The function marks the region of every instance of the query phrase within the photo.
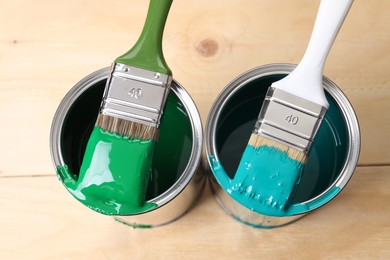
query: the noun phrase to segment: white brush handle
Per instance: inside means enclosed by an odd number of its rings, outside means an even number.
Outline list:
[[[322,75],[325,62],[331,47],[342,24],[348,12],[353,0],[322,0],[318,12],[312,34],[307,48],[303,58],[294,71],[286,77],[279,81],[272,84],[272,87],[278,88],[305,99],[309,100],[327,108],[329,107],[323,88],[322,79]]]

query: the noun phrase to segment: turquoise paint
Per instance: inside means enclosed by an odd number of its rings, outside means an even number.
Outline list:
[[[288,222],[284,224],[278,224],[274,225],[273,221],[268,219],[267,221],[258,223],[252,223],[242,220],[240,217],[233,215],[232,216],[235,220],[247,225],[253,228],[262,229],[272,229],[280,227],[282,227],[298,220],[299,220],[299,218],[290,222]],[[271,217],[269,218],[273,218],[275,217]]]
[[[231,192],[231,187],[238,183],[234,179],[230,179],[219,161],[216,160],[214,156],[210,155],[209,158],[209,162],[211,166],[213,173],[221,187],[234,199],[239,203],[251,210],[257,213],[267,215],[268,212],[264,212],[264,207],[253,207],[253,208],[246,206],[254,204],[253,200],[250,196],[240,195],[235,195]],[[323,194],[316,199],[312,201],[307,203],[301,202],[292,204],[281,211],[275,210],[270,213],[277,213],[268,216],[273,216],[284,217],[297,215],[306,213],[319,207],[325,204],[336,196],[341,190],[338,186],[334,186],[324,194]],[[270,207],[266,207],[268,211]]]
[[[296,184],[299,180],[304,164],[290,158],[287,153],[279,150],[273,147],[263,146],[258,148],[248,145],[245,150],[236,173],[232,181],[231,186],[227,191],[231,196],[248,208],[265,215],[274,216],[284,215],[284,209]]]
[[[316,199],[310,202],[306,203],[297,203],[292,205],[288,208],[285,210],[286,216],[290,216],[304,213],[315,209],[320,207],[324,205],[336,196],[341,190],[341,188],[337,186],[335,186],[331,188],[327,192]]]

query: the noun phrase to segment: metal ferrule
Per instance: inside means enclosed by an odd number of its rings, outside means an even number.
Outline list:
[[[294,95],[282,90],[270,87],[267,92],[266,96],[255,126],[254,133],[261,135],[294,148],[307,154],[327,109],[322,106],[310,101]]]
[[[107,81],[100,110],[100,113],[106,115],[151,126],[158,127],[164,106],[169,90],[172,79],[171,76],[118,63],[114,63],[111,70],[110,75]]]

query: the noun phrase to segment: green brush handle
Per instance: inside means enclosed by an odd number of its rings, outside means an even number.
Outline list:
[[[161,73],[168,75],[172,75],[172,73],[165,61],[162,49],[162,39],[164,28],[171,4],[173,0],[150,0],[149,8],[144,26],[141,35],[133,47],[127,52],[115,60],[116,63],[120,63],[131,66]]]

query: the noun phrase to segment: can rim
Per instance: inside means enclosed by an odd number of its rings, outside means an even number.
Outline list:
[[[157,208],[161,207],[179,195],[190,182],[198,169],[200,164],[203,141],[203,131],[201,119],[197,108],[192,98],[176,80],[172,79],[171,89],[170,90],[178,97],[188,114],[188,117],[191,125],[192,137],[192,147],[188,162],[182,174],[170,188],[156,197],[148,201],[148,202],[157,204]],[[50,150],[52,162],[55,168],[61,165],[65,165],[65,163],[61,153],[61,132],[66,116],[74,101],[78,98],[91,86],[107,78],[111,68],[107,67],[96,71],[88,75],[74,85],[64,97],[60,103],[56,111],[51,125],[50,136]]]
[[[329,199],[324,203],[311,208],[309,211],[313,210],[325,204],[336,196],[339,192],[333,194],[331,190],[334,186],[340,188],[340,192],[344,188],[350,179],[357,165],[360,153],[360,130],[356,114],[349,100],[339,87],[324,74],[323,79],[324,88],[336,102],[343,115],[347,127],[348,135],[348,147],[344,163],[340,174],[330,187],[315,197],[307,201],[300,202],[304,204],[310,203],[329,194]],[[243,86],[252,81],[262,77],[278,74],[287,74],[293,71],[297,64],[279,63],[275,63],[259,66],[247,71],[232,80],[218,95],[211,108],[207,118],[205,134],[205,147],[207,156],[212,155],[217,162],[219,158],[216,147],[216,135],[217,121],[216,119],[229,99]],[[210,168],[212,168],[211,162],[207,159]]]

